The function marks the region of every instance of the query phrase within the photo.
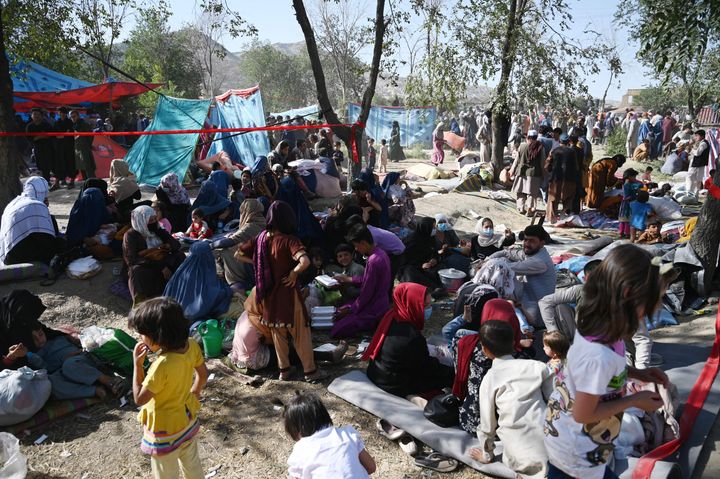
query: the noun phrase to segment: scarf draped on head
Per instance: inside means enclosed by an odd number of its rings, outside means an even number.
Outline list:
[[[110,192],[114,192],[114,197],[116,202],[120,202],[127,198],[131,197],[139,188],[134,176],[130,171],[128,163],[121,159],[115,159],[111,161],[109,177],[110,183],[108,188]]]
[[[202,184],[197,197],[193,203],[192,208],[193,210],[198,208],[207,216],[215,214],[225,209],[231,205],[231,201],[227,198],[227,189],[224,196],[218,189],[217,185],[209,180],[205,180]]]
[[[500,299],[491,299],[484,305],[481,318],[481,325],[490,320],[498,320],[509,323],[512,328],[514,335],[514,348],[516,352],[521,351],[523,347],[519,344],[522,337],[520,325],[514,308],[511,303],[506,300]]]
[[[495,289],[502,298],[510,299],[514,293],[515,281],[515,273],[511,268],[509,262],[504,258],[495,258],[486,260],[481,269],[476,274],[472,281],[477,284],[489,284]]]
[[[424,328],[424,321],[425,299],[427,292],[427,287],[416,283],[400,283],[393,292],[393,306],[383,317],[378,326],[370,344],[362,356],[363,361],[374,360],[380,352],[386,336],[393,322],[408,323],[412,324],[414,328],[420,331]]]
[[[537,158],[544,147],[542,142],[536,140],[529,142],[528,150],[528,162],[532,162]]]
[[[242,202],[239,210],[240,212],[238,230],[231,237],[236,244],[242,244],[254,239],[259,235],[266,226],[266,220],[264,214],[264,206],[256,199],[247,199]]]
[[[113,221],[107,209],[104,197],[101,190],[97,188],[89,188],[84,190],[82,194],[74,204],[71,210],[66,231],[66,238],[69,246],[74,246],[80,244],[84,238],[94,236],[103,224],[107,224]]]
[[[148,225],[149,219],[157,213],[149,206],[143,205],[132,210],[131,215],[131,225],[134,230],[141,234],[146,242],[148,248],[156,248],[163,244],[163,242],[156,234],[149,232]]]
[[[253,259],[256,283],[256,303],[261,303],[273,288],[274,284],[271,267],[270,248],[268,230],[265,230],[257,237],[255,253]],[[267,214],[267,227],[273,231],[285,234],[294,234],[296,230],[296,221],[294,211],[290,205],[282,201],[276,201],[271,204]]]
[[[31,177],[26,181],[21,195],[13,199],[6,207],[2,214],[2,220],[0,226],[0,262],[4,262],[5,258],[15,246],[31,234],[36,233],[42,233],[56,236],[55,228],[48,208],[44,203],[49,191],[48,183],[43,177]]]
[[[221,195],[227,196],[227,192],[230,184],[230,179],[228,175],[225,171],[221,170],[216,170],[211,173],[207,181],[213,182],[216,186]]]
[[[187,190],[181,185],[176,173],[168,173],[161,178],[160,185],[162,189],[167,195],[171,203],[175,205],[190,205],[190,199]]]
[[[383,191],[385,192],[386,197],[390,197],[390,187],[396,184],[400,177],[401,176],[399,172],[390,172],[384,178],[381,186]]]
[[[34,353],[37,349],[32,338],[32,330],[44,329],[48,340],[52,339],[62,334],[43,325],[39,320],[46,308],[39,297],[26,290],[13,290],[10,294],[0,299],[0,347],[5,353],[10,346],[21,343]]]
[[[477,241],[478,245],[482,247],[486,247],[494,245],[499,247],[503,239],[503,235],[498,233],[494,233],[491,235],[484,235],[483,223],[490,218],[482,217],[476,224],[474,231],[478,234]]]

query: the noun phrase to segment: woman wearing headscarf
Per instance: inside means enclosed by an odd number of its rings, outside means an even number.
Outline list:
[[[453,369],[442,365],[429,355],[426,341],[422,334],[425,322],[432,314],[431,298],[428,289],[420,284],[402,283],[395,288],[393,295],[393,305],[382,319],[362,359],[368,361],[367,376],[377,386],[387,392],[402,397],[413,394],[420,394],[452,385]]]
[[[213,182],[206,180],[202,184],[197,197],[193,203],[191,210],[200,209],[204,215],[204,219],[213,231],[221,231],[221,223],[225,224],[232,219],[232,203],[227,197],[227,195],[223,196],[217,189],[217,185]]]
[[[222,262],[225,280],[235,292],[243,294],[254,285],[252,265],[252,255],[247,253],[251,251],[257,237],[266,228],[266,222],[263,205],[257,199],[247,198],[240,206],[240,217],[237,231],[225,238],[220,239],[212,243],[213,249],[221,249],[220,258]]]
[[[434,165],[439,165],[443,163],[444,159],[444,152],[443,147],[445,142],[444,139],[444,133],[446,129],[445,122],[441,120],[438,124],[433,132],[433,152],[431,160]]]
[[[320,245],[324,240],[322,227],[311,211],[306,199],[295,182],[292,177],[286,177],[280,183],[280,188],[276,196],[277,200],[287,203],[292,207],[296,219],[297,231],[295,233],[302,242],[309,245]]]
[[[483,260],[492,254],[514,244],[516,240],[515,234],[510,229],[506,229],[504,234],[495,233],[493,221],[490,218],[484,217],[477,222],[474,230],[477,235],[471,238],[470,257],[472,261],[479,260]]]
[[[289,341],[292,336],[294,348],[303,366],[305,380],[313,382],[326,377],[325,373],[317,369],[314,361],[310,325],[310,319],[299,290],[298,276],[311,265],[304,245],[295,235],[297,228],[294,212],[290,205],[282,201],[274,201],[268,209],[266,230],[257,237],[253,257],[256,288],[256,301],[261,304],[263,313],[262,324],[270,327],[280,370],[280,380],[289,380],[293,377],[289,355]]]
[[[406,247],[398,271],[398,280],[402,283],[416,283],[424,285],[435,295],[439,295],[443,288],[437,273],[439,261],[434,234],[435,226],[435,218],[423,217],[416,223],[415,230],[404,242]]]
[[[475,435],[480,424],[479,390],[482,380],[492,366],[492,361],[483,354],[478,334],[469,334],[456,339],[456,358],[455,379],[452,386],[453,394],[463,401],[459,409],[459,419],[460,427],[470,434]],[[483,307],[480,321],[480,325],[490,320],[498,320],[509,323],[514,333],[514,350],[513,357],[527,359],[534,357],[532,349],[532,340],[522,338],[519,322],[512,304],[502,299],[490,299]]]
[[[101,190],[97,188],[89,188],[83,190],[80,197],[76,200],[70,212],[66,232],[66,240],[69,247],[80,246],[86,238],[90,238],[94,236],[102,226],[112,222],[112,219],[107,209],[104,197]]]
[[[228,189],[230,185],[230,177],[225,171],[221,170],[216,170],[211,173],[207,181],[213,182],[216,186],[219,193],[223,196],[228,197]]]
[[[134,209],[131,214],[131,228],[125,234],[123,238],[123,273],[128,279],[128,286],[135,305],[145,300],[161,295],[167,282],[183,261],[186,256],[180,250],[180,244],[170,233],[159,227],[154,210],[149,206],[143,205]]]
[[[346,222],[351,216],[358,215],[362,215],[362,211],[358,205],[357,198],[353,195],[346,195],[341,197],[338,203],[327,218],[323,227],[325,235],[326,246],[329,251],[334,251],[338,245],[346,243],[345,238],[348,229]]]
[[[605,190],[614,186],[618,181],[615,177],[616,171],[624,164],[626,159],[624,155],[619,154],[612,157],[606,157],[599,160],[593,164],[590,170],[589,179],[587,190],[586,203],[589,208],[599,208],[604,199]]]
[[[212,318],[217,318],[228,311],[232,297],[232,291],[228,285],[217,277],[215,266],[215,261],[210,244],[204,241],[199,241],[192,244],[189,257],[184,261],[171,277],[164,290],[163,296],[174,298],[182,307],[186,318],[191,322]]]
[[[188,220],[190,204],[190,199],[187,190],[181,185],[176,173],[168,173],[161,178],[160,183],[155,192],[157,199],[166,205],[168,210],[168,218],[173,228],[172,232],[185,231],[189,224]]]
[[[276,177],[272,171],[270,163],[267,157],[263,156],[257,156],[251,169],[252,185],[255,197],[265,197],[271,202],[274,200],[279,188],[279,183]]]
[[[489,300],[499,298],[497,291],[491,285],[483,284],[476,284],[471,281],[465,283],[458,289],[456,298],[454,304],[454,319],[445,324],[442,329],[442,334],[448,342],[448,347],[456,346],[455,336],[461,337],[472,332],[477,333],[480,328],[480,322],[481,316],[484,306]]]
[[[2,369],[15,369],[28,365],[27,361],[26,350],[33,345],[32,334],[33,330],[43,329],[47,338],[52,339],[64,333],[48,328],[42,324],[39,320],[46,308],[39,297],[26,290],[14,290],[0,300],[0,354],[2,354]]]
[[[58,227],[50,214],[47,204],[47,196],[49,192],[49,187],[47,182],[43,177],[33,176],[26,181],[22,193],[8,204],[3,212],[0,227],[0,262],[7,265],[32,262],[50,263],[51,259],[65,249],[65,239],[58,237]]]
[[[401,181],[401,174],[398,172],[390,172],[384,177],[381,187],[384,193],[385,199],[388,205],[388,220],[390,225],[395,224],[404,228],[409,227],[413,223],[416,210],[414,204],[411,190],[404,181]],[[405,183],[405,188],[402,187],[400,183]]]
[[[126,222],[133,207],[133,200],[137,200],[141,199],[141,192],[134,175],[130,171],[128,163],[121,159],[114,159],[111,163],[110,168],[108,193],[115,201],[119,214]]]
[[[380,206],[380,211],[374,210],[370,214],[370,218],[367,223],[386,230],[389,225],[388,202],[384,192],[380,185],[377,183],[375,173],[369,168],[364,169],[357,178],[367,184],[367,191],[371,196],[373,201]]]
[[[436,247],[440,260],[440,269],[447,268],[453,268],[462,271],[467,275],[470,269],[470,263],[469,252],[466,247],[461,247],[460,241],[450,222],[446,215],[442,214],[438,214],[434,216],[436,221],[435,236]]]
[[[391,161],[397,162],[405,160],[405,155],[401,145],[401,135],[399,123],[397,121],[393,121],[392,124],[391,134],[389,144],[389,157]]]

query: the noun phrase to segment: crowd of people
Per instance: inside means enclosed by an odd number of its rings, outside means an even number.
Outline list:
[[[193,200],[176,173],[163,176],[152,200],[143,200],[136,180],[123,160],[112,160],[109,182],[87,174],[62,235],[47,205],[52,186],[45,174],[57,164],[37,152],[47,146],[35,138],[35,157],[44,175],[27,179],[23,191],[2,213],[0,260],[7,265],[39,261],[59,272],[71,260],[89,254],[101,260],[122,256],[122,271],[133,305],[127,324],[141,337],[133,353],[132,391],[143,427],[142,451],[150,455],[154,477],[204,477],[196,443],[200,395],[208,376],[199,346],[188,336],[192,323],[222,315],[234,300],[244,303],[244,313],[237,320],[230,359],[236,368],[256,370],[277,367],[278,380],[318,382],[328,377],[318,362],[342,360],[348,339],[364,334],[373,336],[363,355],[370,381],[389,394],[426,402],[450,389],[460,402],[455,423],[480,440],[480,447],[466,453],[481,464],[495,461],[495,437],[504,443],[503,464],[526,477],[616,477],[609,466],[623,411],[631,407],[653,412],[663,404],[657,392],[638,390],[630,394],[629,383],[669,385],[666,375],[651,365],[651,343],[643,320],[655,312],[665,291],[677,276],[635,245],[618,245],[604,260],[587,263],[583,285],[568,292],[557,289],[557,271],[546,246],[552,239],[543,227],[533,224],[518,232],[496,230],[492,217],[481,218],[470,236],[458,234],[448,216],[416,217],[412,192],[399,173],[382,171],[386,161],[402,160],[398,131],[375,152],[375,140],[367,139],[367,168],[349,182],[351,193],[341,197],[327,217],[314,214],[307,200],[313,196],[304,179],[288,164],[295,159],[316,158],[337,166],[345,159],[330,130],[275,130],[272,150],[235,176],[214,165]],[[518,145],[511,170],[518,213],[534,217],[544,196],[548,221],[587,207],[600,207],[626,157],[619,155],[592,163],[591,143],[583,116],[565,133],[543,119],[537,130],[528,127]],[[120,392],[120,385],[78,350],[74,337],[47,328],[40,320],[44,307],[37,296],[19,290],[1,301],[3,367],[47,367],[56,398],[102,397]],[[284,409],[285,429],[296,444],[289,461],[291,477],[367,477],[377,467],[356,429],[334,426],[326,407],[313,395],[297,394]],[[638,181],[635,170],[625,170],[619,232],[638,242],[646,232],[650,181]],[[449,267],[463,272],[470,279],[459,288],[452,318],[441,330],[446,343],[432,356],[422,329],[434,313],[434,303],[449,295],[439,272]],[[340,341],[332,352],[313,351],[312,308],[317,305],[336,306],[330,335]],[[489,150],[489,115],[463,115],[460,131]],[[537,332],[546,330],[542,347],[532,344]],[[144,366],[147,353],[158,353],[149,370]],[[335,280],[332,286],[320,282],[328,274]],[[270,118],[268,124],[290,120]]]

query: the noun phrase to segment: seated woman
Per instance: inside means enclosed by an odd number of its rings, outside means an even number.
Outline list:
[[[189,257],[182,263],[172,276],[165,287],[163,296],[174,298],[182,307],[186,318],[191,322],[212,318],[217,318],[228,311],[232,297],[232,291],[228,285],[218,277],[215,268],[215,261],[210,244],[204,241],[199,241],[192,244]]]
[[[389,228],[388,202],[384,192],[379,183],[377,175],[376,176],[371,168],[365,168],[358,177],[362,181],[364,181],[367,186],[367,191],[371,196],[373,202],[380,206],[379,213],[375,208],[373,214],[377,214],[377,224],[372,225],[378,227],[385,229]]]
[[[357,198],[353,195],[347,195],[340,198],[338,203],[327,218],[324,224],[324,229],[327,249],[334,250],[338,245],[346,243],[345,236],[348,230],[346,222],[352,215],[362,215],[362,211],[358,205]]]
[[[470,254],[471,261],[479,260],[483,260],[492,254],[514,244],[516,240],[515,235],[510,229],[506,229],[503,235],[495,232],[493,222],[490,218],[484,217],[477,222],[475,229],[476,236],[471,239]]]
[[[34,369],[47,369],[52,387],[52,394],[57,399],[72,399],[98,396],[103,399],[106,395],[105,386],[116,395],[121,392],[123,381],[119,378],[114,378],[101,372],[92,357],[82,352],[79,342],[76,338],[46,327],[38,320],[46,309],[40,298],[25,290],[15,290],[0,301],[0,310],[3,322],[0,326],[3,351],[7,347],[8,354],[3,357],[3,368],[15,368],[27,365]]]
[[[432,314],[431,298],[427,286],[411,283],[401,283],[394,290],[394,305],[384,316],[362,358],[369,362],[366,375],[377,386],[387,392],[401,397],[449,387],[453,381],[453,369],[440,364],[436,359],[429,356],[427,343],[421,332],[425,322]]]
[[[435,215],[436,225],[435,238],[436,246],[440,260],[440,264],[439,269],[452,268],[462,271],[469,275],[470,265],[469,251],[461,243],[446,215],[442,214]]]
[[[347,238],[358,252],[368,258],[363,275],[351,277],[344,275],[336,275],[335,279],[342,284],[352,284],[360,289],[360,294],[355,301],[338,309],[335,323],[330,333],[332,337],[347,337],[352,336],[360,332],[374,329],[378,321],[388,309],[389,305],[388,293],[392,285],[392,281],[390,261],[386,253],[374,244],[372,234],[364,225],[356,225],[348,233]]]
[[[481,383],[485,375],[492,366],[492,361],[483,354],[478,334],[471,334],[455,338],[454,345],[456,361],[453,394],[461,400],[462,404],[459,409],[459,419],[460,427],[470,434],[475,435],[480,422],[479,407],[479,392]],[[511,303],[501,299],[490,299],[483,307],[480,323],[483,324],[490,320],[499,320],[509,323],[513,330],[515,340],[513,358],[531,359],[535,356],[531,339],[524,339],[521,333],[519,320]]]
[[[135,305],[150,298],[161,296],[167,282],[186,257],[180,250],[180,243],[166,231],[159,227],[154,211],[150,206],[142,205],[133,210],[131,214],[131,222],[132,228],[127,231],[123,238],[123,276],[128,277],[128,286]]]
[[[43,177],[33,176],[26,181],[22,193],[8,204],[3,212],[0,227],[0,262],[9,265],[33,262],[39,262],[50,264],[51,258],[65,250],[65,240],[60,237],[56,222],[49,212],[47,196],[49,191],[48,183]]]
[[[481,317],[485,304],[492,299],[498,298],[499,296],[496,290],[490,285],[466,282],[458,291],[454,307],[454,319],[448,322],[442,329],[442,333],[448,343],[448,347],[451,347],[456,336],[463,336],[472,332],[478,333],[481,323]]]
[[[411,190],[405,181],[401,180],[401,174],[398,172],[390,172],[385,177],[382,183],[382,187],[388,204],[388,215],[390,225],[405,228],[411,227],[414,221],[415,211],[416,211]]]
[[[117,231],[117,227],[113,224],[112,218],[106,207],[105,199],[100,188],[89,188],[83,190],[80,197],[76,200],[70,212],[66,232],[66,240],[69,247],[84,245],[90,248],[91,255],[97,254],[102,257],[97,259],[107,259],[113,256],[113,252],[109,245]],[[105,246],[108,251],[102,254],[97,246]],[[98,233],[101,229],[103,230],[99,236]]]
[[[168,173],[161,178],[160,185],[156,189],[155,194],[158,200],[165,204],[167,208],[167,218],[172,226],[171,234],[180,231],[185,231],[188,226],[189,220],[188,220],[190,204],[189,196],[187,191],[180,183],[178,177],[175,173]]]
[[[437,273],[439,262],[434,234],[435,222],[434,218],[425,217],[416,222],[415,230],[404,242],[406,247],[398,269],[398,281],[421,284],[427,287],[432,293],[434,297],[440,297],[445,293]]]
[[[213,231],[220,232],[223,226],[233,219],[233,211],[231,202],[227,197],[227,193],[224,195],[219,192],[215,183],[207,180],[202,183],[197,197],[192,205],[191,211],[199,210],[202,211],[205,220]]]
[[[296,217],[297,225],[297,231],[296,235],[305,245],[315,245],[319,246],[324,244],[324,236],[320,224],[313,214],[304,196],[294,180],[290,177],[286,177],[280,183],[280,188],[276,195],[276,200],[283,201],[291,205]]]
[[[253,198],[247,198],[240,206],[240,217],[237,231],[226,237],[215,241],[212,245],[213,249],[220,249],[220,260],[222,264],[225,280],[236,293],[245,294],[254,284],[252,265],[252,255],[244,254],[251,249],[258,235],[265,229],[266,225],[263,206],[259,201]]]
[[[258,198],[262,197],[267,198],[267,201],[271,203],[274,199],[279,189],[279,183],[276,177],[271,170],[268,158],[264,156],[256,157],[255,162],[251,169],[252,183],[252,187],[254,191],[254,197]]]
[[[108,195],[113,198],[116,204],[121,223],[127,223],[133,206],[134,200],[140,200],[142,195],[134,175],[130,171],[128,163],[121,159],[113,159],[110,166]]]

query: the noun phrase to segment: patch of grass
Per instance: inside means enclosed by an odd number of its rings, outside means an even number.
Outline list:
[[[426,160],[430,158],[430,154],[429,150],[425,150],[421,144],[415,144],[408,148],[404,148],[406,158],[416,159],[421,160]]]

